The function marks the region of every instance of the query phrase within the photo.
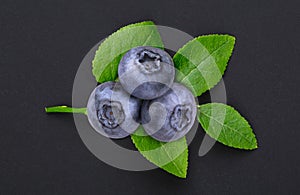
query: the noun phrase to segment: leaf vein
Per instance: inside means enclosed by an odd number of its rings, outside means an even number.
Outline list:
[[[223,44],[220,44],[222,45],[213,51],[211,53],[210,51],[208,55],[204,57],[205,58],[201,60],[198,65],[195,65],[195,64],[191,62],[191,63],[195,68],[196,69],[191,69],[182,80],[183,82],[186,79],[188,79],[188,77],[193,71],[197,70],[201,73],[198,68],[201,64],[214,54],[226,45],[229,41],[230,40],[226,40]]]
[[[229,129],[230,129],[238,134],[245,139],[248,143],[252,144],[252,142],[244,135],[240,133],[240,132],[229,126],[224,123],[221,122],[217,120],[211,116],[204,113],[201,113],[204,115],[212,119],[218,123],[222,126],[224,126],[228,128]]]

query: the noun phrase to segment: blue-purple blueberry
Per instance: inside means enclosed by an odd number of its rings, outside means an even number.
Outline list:
[[[157,98],[161,96],[168,91],[168,90],[172,85],[174,80],[175,72],[174,65],[172,59],[168,53],[163,50],[156,48],[145,46],[137,47],[130,50],[123,56],[119,64],[118,70],[119,78],[120,82],[125,90],[130,94],[138,98],[148,100]]]
[[[150,136],[159,141],[166,142],[174,141],[179,139],[188,133],[194,124],[196,116],[197,110],[196,103],[195,99],[193,95],[187,88],[180,84],[174,83],[171,89],[164,95],[156,99],[143,102],[141,110],[141,117],[143,126],[145,130]]]
[[[139,125],[136,121],[139,121],[139,116],[141,104],[141,100],[131,96],[125,91],[123,89],[120,83],[112,82],[106,82],[96,87],[91,94],[88,103],[87,107],[87,111],[88,119],[93,128],[99,133],[107,137],[116,139],[120,138],[124,138],[132,133],[137,129]]]

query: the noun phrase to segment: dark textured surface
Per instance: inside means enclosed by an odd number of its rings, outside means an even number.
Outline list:
[[[1,126],[0,137],[0,194],[140,194],[144,193],[207,194],[299,194],[299,145],[300,127],[299,123],[300,99],[299,86],[300,82],[299,53],[299,1],[263,1],[259,0],[247,1],[186,0],[176,1],[114,1],[42,0],[36,1],[2,0],[0,4],[0,97],[1,107],[0,122]],[[197,157],[200,142],[204,135],[202,130],[198,131],[195,139],[190,146],[188,179],[183,180],[170,175],[159,169],[145,172],[130,172],[117,169],[105,164],[92,155],[80,140],[71,115],[46,115],[43,110],[44,105],[71,104],[72,86],[76,71],[82,59],[93,45],[120,27],[133,22],[151,19],[158,24],[177,28],[194,36],[211,33],[228,33],[236,36],[237,40],[235,49],[224,78],[228,97],[228,103],[236,108],[251,122],[259,142],[259,149],[252,152],[245,152],[229,148],[217,143],[205,157]]]

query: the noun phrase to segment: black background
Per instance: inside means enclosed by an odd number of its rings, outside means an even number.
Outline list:
[[[254,0],[249,1],[219,0],[177,0],[167,1],[95,0],[89,1],[67,0],[42,0],[36,1],[0,0],[0,105],[1,110],[0,153],[0,194],[119,194],[163,193],[184,194],[299,194],[299,145],[300,127],[299,123],[300,95],[298,84],[300,84],[299,51],[299,1],[279,0],[270,1]],[[235,49],[224,77],[227,91],[228,103],[238,109],[251,123],[259,141],[259,149],[251,152],[236,150],[217,143],[205,157],[198,157],[197,153],[204,134],[201,128],[190,146],[188,179],[179,179],[159,169],[143,172],[131,172],[113,168],[99,160],[84,146],[76,130],[72,115],[46,115],[43,110],[44,106],[66,104],[70,105],[72,101],[72,85],[78,67],[82,59],[92,46],[123,25],[145,20],[153,20],[158,24],[176,28],[195,36],[212,33],[229,33],[237,37]]]

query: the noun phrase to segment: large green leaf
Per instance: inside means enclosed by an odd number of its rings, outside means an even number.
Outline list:
[[[163,44],[157,29],[153,22],[149,21],[143,22],[129,25],[122,28],[117,31],[104,40],[100,45],[98,50],[96,52],[95,57],[92,63],[93,65],[93,74],[98,82],[102,83],[108,81],[112,81],[116,79],[117,75],[118,65],[122,57],[126,52],[132,48],[139,46],[150,46],[154,47],[163,48]]]
[[[182,83],[186,85],[192,91],[195,96],[199,96],[206,91],[210,89],[214,86],[220,81],[225,70],[229,59],[233,50],[235,39],[233,36],[227,35],[215,35],[211,35],[201,36],[196,38],[189,42],[180,49],[178,51],[173,58],[177,73],[176,77],[177,81]]]
[[[182,138],[176,141],[166,143],[164,142],[160,142],[147,135],[141,126],[136,132],[136,133],[131,135],[132,140],[136,147],[145,158],[154,164],[168,172],[172,174],[181,178],[186,178],[187,173],[188,161],[188,149],[185,137]]]
[[[201,125],[208,135],[225,145],[236,148],[252,150],[257,148],[257,141],[253,132],[249,124],[234,108],[224,104],[218,103],[210,103],[199,106],[198,119]]]

